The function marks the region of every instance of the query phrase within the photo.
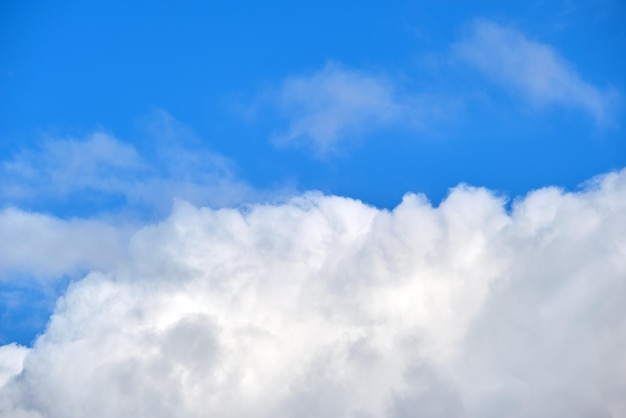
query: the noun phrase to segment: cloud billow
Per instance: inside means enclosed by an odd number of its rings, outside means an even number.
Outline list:
[[[180,202],[168,220],[139,230],[132,239],[128,258],[111,271],[94,272],[72,285],[58,303],[47,329],[31,349],[9,346],[0,347],[0,377],[7,381],[0,389],[0,417],[256,417],[481,417],[626,416],[626,403],[621,395],[626,391],[626,307],[622,299],[626,285],[626,170],[595,179],[579,192],[566,193],[553,187],[534,191],[507,210],[502,199],[485,189],[458,186],[436,209],[421,195],[409,195],[392,211],[380,210],[351,199],[310,193],[279,205],[254,205],[244,209],[207,209]]]

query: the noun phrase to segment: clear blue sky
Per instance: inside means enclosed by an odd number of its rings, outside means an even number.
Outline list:
[[[235,205],[310,190],[357,198],[377,207],[394,208],[406,192],[424,193],[436,204],[459,182],[490,188],[512,198],[550,184],[574,190],[583,180],[626,166],[626,6],[620,1],[437,2],[413,1],[220,2],[4,1],[0,7],[0,207],[66,218],[124,219],[137,224],[166,214],[174,197],[212,206]],[[44,290],[30,283],[17,285],[6,277],[0,283],[4,301],[1,339],[26,343],[43,327],[59,282]],[[23,306],[28,297],[45,307],[33,313],[10,306]]]

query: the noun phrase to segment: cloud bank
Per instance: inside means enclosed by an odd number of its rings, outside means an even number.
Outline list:
[[[611,122],[618,95],[616,91],[609,89],[602,89],[583,79],[569,63],[551,46],[528,38],[518,30],[487,20],[476,20],[468,28],[463,39],[452,47],[456,54],[487,77],[511,90],[536,105],[556,104],[580,109],[591,115],[598,124],[606,124]]]
[[[109,271],[94,272],[71,286],[59,301],[47,329],[30,350],[13,345],[0,347],[0,416],[10,418],[138,417],[504,417],[626,417],[626,304],[626,174],[625,170],[590,181],[584,190],[570,194],[551,187],[532,192],[507,212],[502,199],[485,189],[458,186],[436,209],[421,195],[407,195],[394,211],[379,210],[350,199],[309,193],[280,205],[254,205],[241,209],[207,209],[180,202],[167,220],[140,230],[132,239],[128,259]]]

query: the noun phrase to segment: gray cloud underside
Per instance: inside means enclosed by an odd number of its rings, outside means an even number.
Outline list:
[[[593,180],[581,192],[565,193],[554,188],[538,189],[516,203],[509,214],[502,200],[487,190],[459,186],[435,209],[420,195],[409,195],[392,211],[379,210],[346,198],[308,194],[281,205],[254,205],[245,210],[198,208],[182,202],[165,222],[144,228],[132,238],[129,258],[110,272],[93,273],[71,286],[59,301],[48,327],[31,350],[9,345],[0,348],[0,389],[0,417],[208,417],[626,417],[626,274],[626,170]]]

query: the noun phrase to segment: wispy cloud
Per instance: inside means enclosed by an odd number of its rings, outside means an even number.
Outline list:
[[[244,182],[236,178],[228,159],[207,149],[191,131],[164,111],[157,111],[145,122],[151,136],[148,146],[141,150],[105,132],[99,131],[82,138],[46,139],[39,148],[25,149],[0,164],[0,173],[3,179],[0,189],[0,197],[10,204],[27,204],[32,201],[70,201],[79,206],[87,202],[105,211],[111,209],[111,201],[121,201],[118,206],[130,208],[142,208],[164,214],[170,209],[174,199],[183,199],[203,205],[216,206],[232,205],[247,200],[254,200],[254,191]]]
[[[2,195],[5,199],[16,200],[28,198],[32,196],[43,197],[48,194],[63,196],[81,190],[95,190],[112,193],[119,192],[128,182],[133,180],[132,176],[144,169],[143,163],[133,146],[123,143],[103,132],[97,132],[82,140],[70,139],[46,140],[38,150],[26,149],[17,154],[12,160],[4,161],[1,166],[2,174],[5,180],[0,188]]]
[[[144,228],[133,237],[129,256],[112,270],[92,274],[71,286],[60,301],[45,332],[29,350],[11,345],[0,348],[0,416],[63,418],[138,416],[165,417],[227,416],[232,417],[396,417],[433,416],[482,417],[624,416],[626,386],[626,307],[624,300],[626,266],[626,170],[601,177],[579,192],[569,194],[555,188],[538,189],[505,210],[504,201],[488,190],[459,186],[436,208],[422,196],[409,195],[392,211],[374,209],[351,199],[310,193],[279,205],[253,205],[246,210],[198,208],[181,202],[166,221]]]
[[[456,54],[484,75],[534,104],[540,106],[554,104],[578,108],[592,116],[596,123],[603,125],[611,122],[619,94],[611,88],[602,88],[584,80],[574,67],[551,46],[532,39],[516,29],[486,20],[477,20],[469,25],[463,37],[453,48]]]
[[[442,105],[437,98],[419,94],[412,95],[401,92],[392,80],[384,76],[347,68],[332,62],[313,74],[289,77],[276,89],[269,93],[271,101],[289,122],[286,130],[273,136],[276,144],[304,143],[313,147],[318,154],[324,154],[334,149],[338,144],[386,127],[397,126],[419,127],[428,119],[438,114],[438,108]]]

